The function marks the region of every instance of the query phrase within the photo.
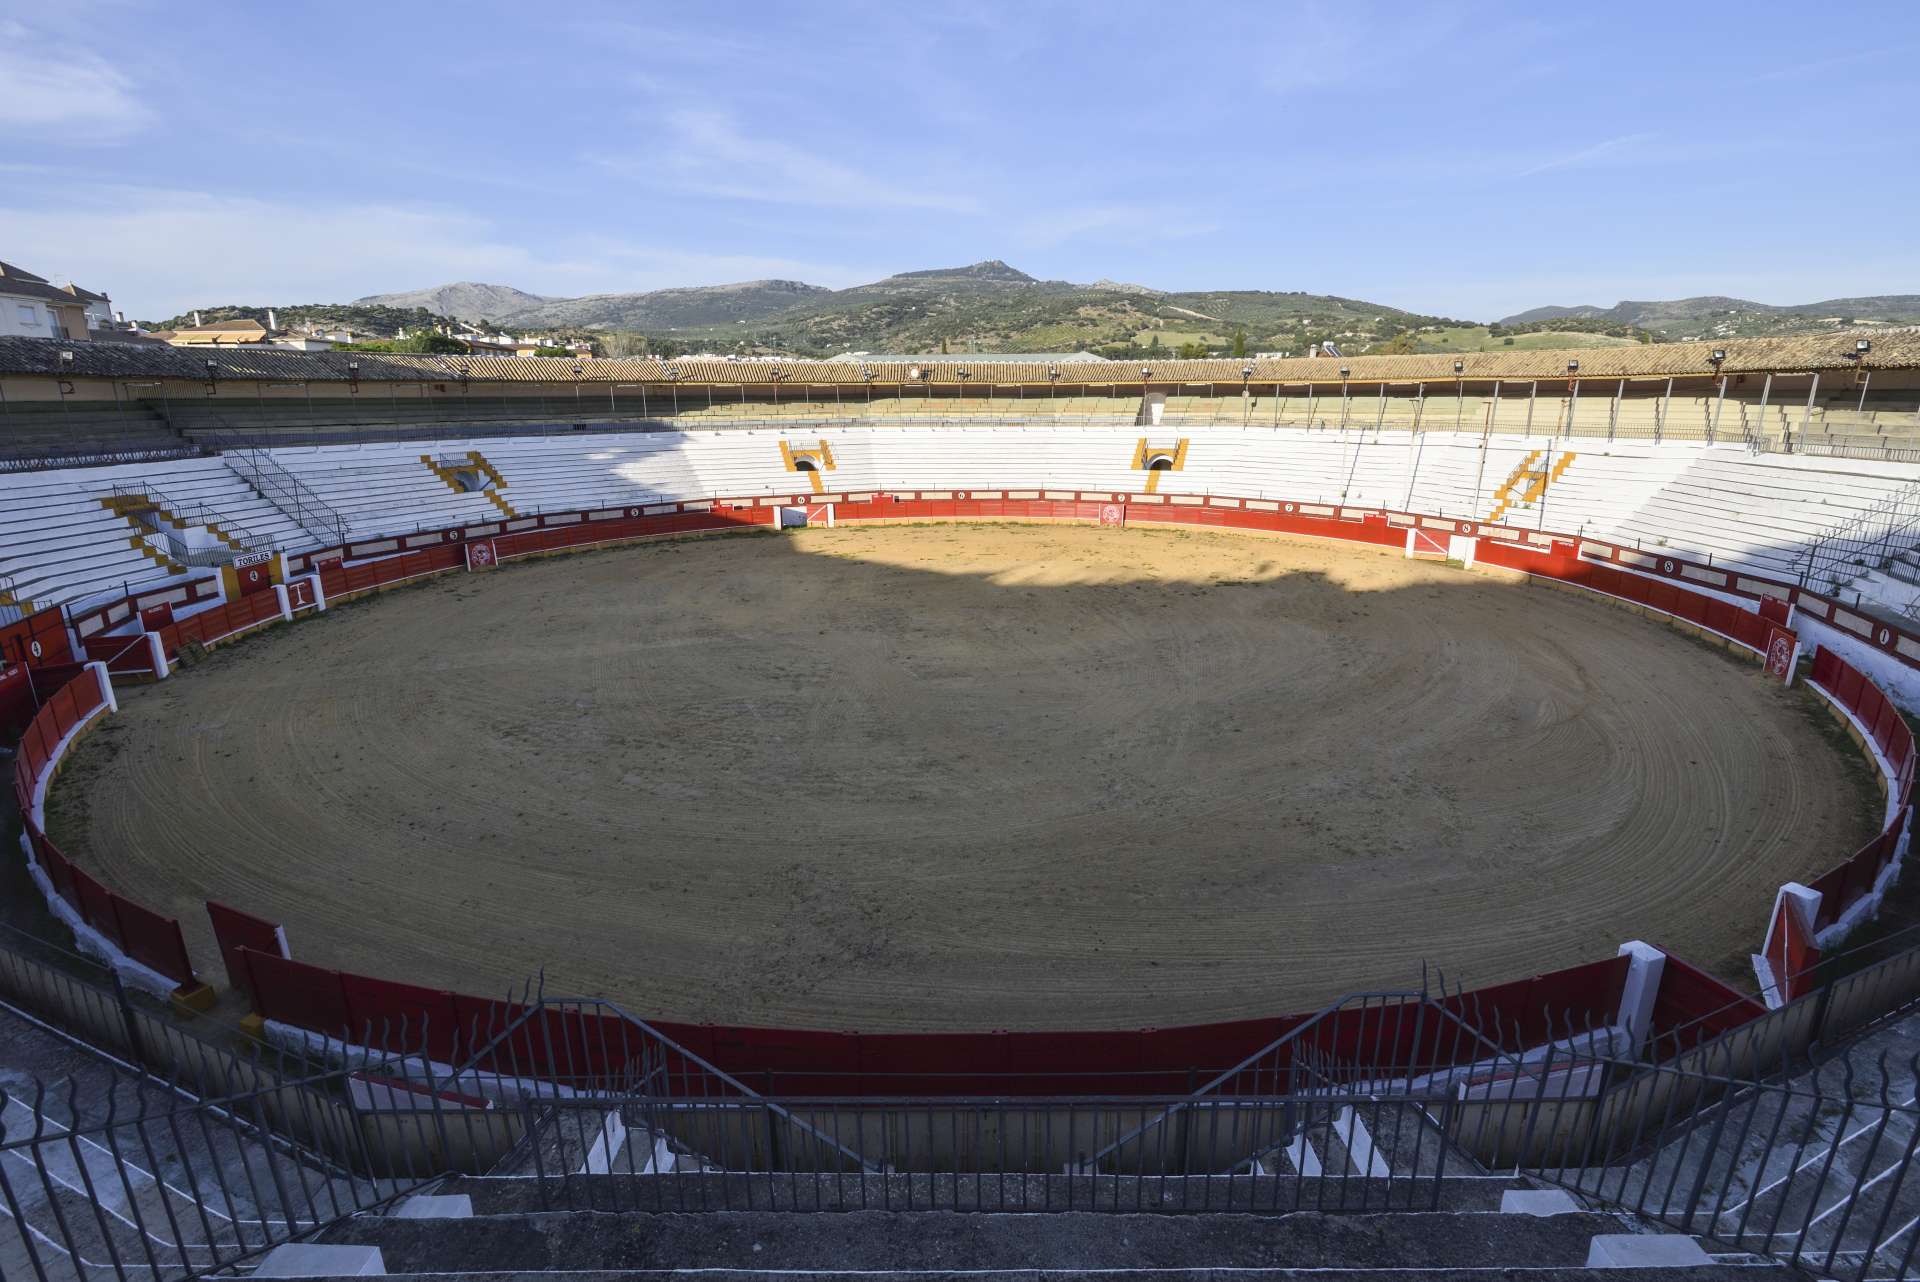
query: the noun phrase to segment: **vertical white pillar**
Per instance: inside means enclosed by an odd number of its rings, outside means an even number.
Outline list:
[[[90,661],[84,666],[96,673],[105,702],[110,711],[118,712],[118,704],[110,674],[105,663],[101,661]]]
[[[307,576],[311,581],[312,592],[317,612],[325,612],[328,607],[325,590],[320,573],[316,572]]]
[[[1616,1051],[1623,1058],[1634,1058],[1640,1053],[1649,1033],[1666,957],[1661,951],[1641,941],[1631,941],[1619,947],[1618,954],[1629,958],[1629,969],[1623,985],[1617,1023],[1626,1030],[1628,1044],[1623,1053]]]
[[[288,592],[284,584],[273,584],[272,588],[278,603],[282,619],[290,621],[293,616]]]
[[[170,667],[167,658],[163,641],[158,632],[148,632],[144,634],[148,644],[151,665],[157,679],[167,679],[170,674]]]

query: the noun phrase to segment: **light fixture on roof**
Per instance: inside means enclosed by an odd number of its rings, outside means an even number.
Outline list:
[[[871,366],[863,365],[861,371],[862,379],[870,382],[874,376],[874,372]]]
[[[1241,373],[1244,380],[1249,380],[1255,371],[1253,365],[1250,364],[1243,366]]]
[[[214,359],[208,358],[205,362],[209,382],[217,380],[217,363]]]
[[[1049,363],[1047,370],[1047,374],[1050,380],[1057,380],[1060,372],[1057,363]]]
[[[1576,359],[1570,359],[1567,364],[1567,369],[1570,374],[1577,373],[1580,367],[1580,362]]]
[[[1717,366],[1723,362],[1727,356],[1727,351],[1723,348],[1716,348],[1711,351],[1710,358],[1710,362]]]
[[[1151,378],[1152,372],[1150,368],[1142,366],[1141,375],[1143,381]]]
[[[577,363],[573,366],[573,374],[577,377],[582,377],[584,372],[581,365]]]
[[[1457,376],[1464,372],[1464,360],[1457,358],[1453,361],[1453,369]]]
[[[680,377],[680,373],[676,367],[669,365],[664,368],[669,381],[677,381]]]
[[[963,368],[956,371],[957,378],[964,380],[970,377],[970,371]]]
[[[916,365],[910,367],[908,374],[910,380],[920,380],[923,376],[923,371],[922,367]]]
[[[69,349],[63,349],[59,354],[59,360],[64,365],[72,365],[76,359],[75,353]]]
[[[1854,347],[1854,351],[1856,358],[1863,356],[1871,351],[1871,340],[1866,338],[1861,338],[1856,340]]]
[[[1348,378],[1351,374],[1350,366],[1342,365],[1339,369],[1340,376],[1344,379]]]

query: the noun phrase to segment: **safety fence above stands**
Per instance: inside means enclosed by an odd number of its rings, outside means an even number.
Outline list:
[[[209,591],[203,581],[148,590],[62,621],[46,612],[1,631],[0,728],[24,734],[14,775],[36,880],[88,949],[109,958],[139,986],[189,1005],[206,999],[176,921],[124,899],[75,866],[46,836],[42,808],[48,782],[72,739],[114,706],[111,678],[162,679],[190,647],[209,646],[366,594],[452,572],[478,572],[528,557],[683,534],[778,528],[789,523],[968,519],[1194,526],[1327,538],[1484,565],[1595,593],[1714,638],[1759,659],[1773,676],[1790,682],[1800,668],[1794,610],[1863,636],[1832,603],[1739,572],[1554,533],[1409,513],[1253,498],[1036,490],[780,495],[581,510],[366,540],[276,558],[260,575]],[[1781,888],[1756,963],[1766,1000],[1759,1003],[1688,963],[1636,942],[1612,958],[1457,997],[1503,1053],[1519,1053],[1561,1035],[1539,1011],[1573,1012],[1628,1039],[1632,1048],[1675,1054],[1737,1032],[1816,987],[1822,954],[1875,912],[1905,849],[1916,751],[1904,720],[1872,679],[1832,650],[1817,650],[1807,680],[1841,712],[1879,761],[1889,797],[1883,834],[1812,883]],[[611,1012],[600,1035],[630,1037],[634,1028],[713,1073],[755,1075],[771,1089],[867,1094],[910,1076],[923,1091],[1175,1091],[1190,1089],[1193,1065],[1232,1065],[1286,1038],[1324,1013],[1184,1028],[1093,1033],[880,1035],[645,1023]],[[425,1038],[435,1059],[460,1060],[485,1032],[534,1018],[529,1009],[295,962],[279,927],[232,906],[209,904],[230,986],[246,991],[265,1026],[292,1035]],[[517,1039],[485,1061],[489,1072],[566,1075],[565,1051]],[[1339,1036],[1334,1043],[1357,1062],[1382,1053]],[[1905,634],[1866,638],[1897,657]]]

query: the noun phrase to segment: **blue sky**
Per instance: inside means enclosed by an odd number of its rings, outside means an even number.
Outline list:
[[[1486,320],[1534,305],[1724,293],[1776,302],[1920,290],[1920,4],[1367,4],[1016,4],[570,5],[27,3],[0,3],[0,259],[108,291],[128,314],[153,319],[196,304],[330,301],[469,278],[568,296],[780,276],[840,287],[903,271],[999,257],[1037,276],[1088,281],[1104,276],[1164,288],[1295,288]]]

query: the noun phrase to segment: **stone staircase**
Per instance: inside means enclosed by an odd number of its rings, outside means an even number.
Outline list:
[[[1920,1180],[1904,1173],[1920,1144],[1920,1016],[1911,1016],[1870,1033],[1840,1056],[1785,1082],[1780,1089],[1748,1092],[1720,1107],[1687,1133],[1669,1139],[1654,1152],[1623,1168],[1579,1173],[1571,1182],[1615,1204],[1745,1250],[1800,1258],[1873,1277],[1896,1277],[1909,1251],[1920,1264]]]
[[[379,1214],[361,1214],[261,1258],[254,1276],[595,1277],[667,1271],[873,1279],[996,1276],[1129,1279],[1339,1274],[1344,1282],[1457,1282],[1594,1277],[1702,1282],[1757,1282],[1806,1276],[1745,1254],[1727,1254],[1515,1177],[1486,1174],[1406,1110],[1368,1117],[1365,1103],[1308,1120],[1304,1137],[1272,1145],[1231,1172],[1205,1175],[869,1170],[815,1159],[805,1172],[743,1171],[687,1151],[622,1110],[557,1110],[490,1175],[451,1177]]]
[[[1043,1214],[874,1209],[576,1212],[545,1211],[524,1204],[520,1180],[456,1180],[434,1196],[402,1202],[390,1215],[359,1217],[332,1228],[315,1243],[280,1248],[262,1259],[255,1276],[455,1276],[474,1273],[548,1278],[688,1270],[761,1276],[796,1273],[832,1278],[948,1277],[995,1275],[1125,1278],[1337,1273],[1349,1282],[1420,1278],[1429,1282],[1473,1282],[1502,1278],[1628,1278],[1699,1282],[1805,1277],[1801,1273],[1744,1256],[1711,1256],[1691,1239],[1640,1233],[1614,1215],[1582,1210],[1569,1201],[1548,1214],[1487,1208],[1481,1191],[1469,1205],[1432,1211],[1159,1214],[1150,1212],[1065,1211]]]
[[[116,1072],[0,1006],[0,1277],[82,1282],[103,1278],[179,1277],[325,1224],[378,1197],[383,1190],[262,1139],[245,1117],[172,1113],[176,1097],[165,1084]]]

